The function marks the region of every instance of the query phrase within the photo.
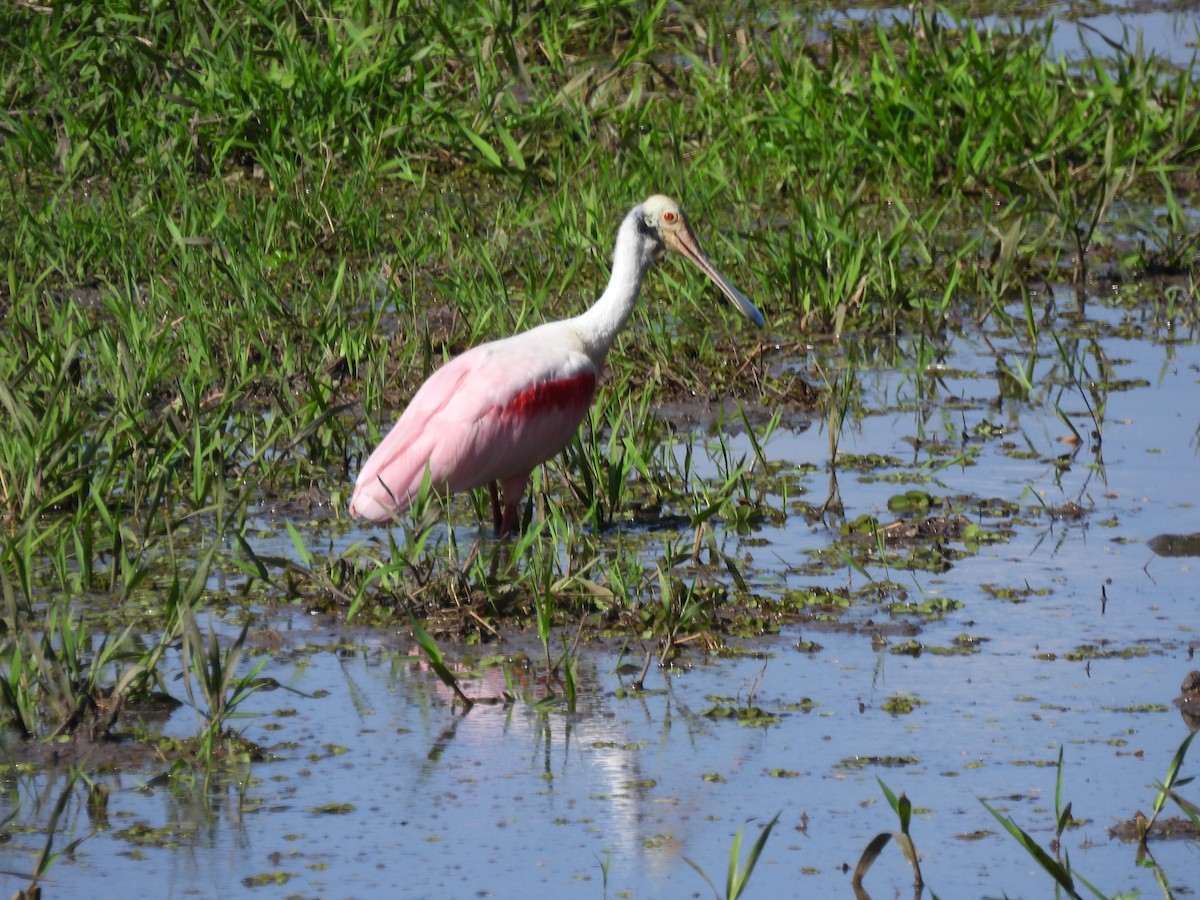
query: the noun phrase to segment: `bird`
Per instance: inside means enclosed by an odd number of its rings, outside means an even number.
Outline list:
[[[590,409],[610,347],[631,316],[646,274],[671,250],[696,264],[745,317],[761,328],[766,323],[761,312],[715,268],[703,252],[679,204],[664,195],[653,195],[630,210],[618,228],[610,278],[603,293],[588,310],[574,317],[542,324],[516,335],[474,346],[441,366],[421,385],[400,417],[360,469],[348,508],[351,516],[381,523],[397,521],[419,492],[425,479],[442,495],[463,492],[487,485],[489,489],[495,530],[502,537],[516,528],[520,503],[533,470],[566,448]],[[504,492],[502,513],[498,486]]]

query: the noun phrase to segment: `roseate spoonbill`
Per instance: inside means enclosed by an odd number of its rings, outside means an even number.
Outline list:
[[[557,455],[571,440],[591,404],[608,351],[631,314],[646,272],[670,249],[693,261],[746,317],[760,327],[765,321],[760,311],[717,270],[701,250],[677,202],[657,194],[629,211],[618,230],[609,285],[592,307],[579,316],[542,325],[515,336],[478,345],[441,366],[420,387],[401,417],[361,468],[350,504],[350,515],[380,522],[394,520],[414,500],[428,470],[431,485],[440,492],[457,493],[489,485],[495,528],[503,536],[516,526],[519,505],[533,468]],[[503,487],[504,508],[502,517],[496,483]]]

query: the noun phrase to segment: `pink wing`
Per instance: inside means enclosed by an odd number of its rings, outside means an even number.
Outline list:
[[[394,427],[368,459],[359,474],[350,507],[351,515],[384,522],[404,510],[417,494],[428,466],[432,485],[442,492],[461,492],[490,483],[527,475],[539,464],[553,457],[571,440],[592,401],[597,380],[595,366],[585,354],[552,346],[552,342],[523,340],[524,336],[481,345],[455,358],[434,373],[418,391]]]

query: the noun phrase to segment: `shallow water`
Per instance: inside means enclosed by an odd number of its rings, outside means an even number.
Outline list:
[[[1102,58],[1112,54],[1110,40],[1132,52],[1139,43],[1145,56],[1153,56],[1177,65],[1186,65],[1192,60],[1200,46],[1200,32],[1195,9],[1163,9],[1148,8],[1104,13],[1061,23],[1056,27],[1051,42],[1051,51],[1077,61],[1093,54]]]
[[[1172,703],[1200,640],[1196,557],[1156,557],[1146,543],[1157,534],[1200,532],[1200,344],[1195,333],[1177,333],[1152,313],[1090,303],[1081,318],[1067,293],[1055,299],[1056,328],[1085,385],[1101,385],[1099,358],[1108,361],[1107,386],[1088,392],[1102,437],[1072,449],[1056,404],[1086,439],[1095,424],[1046,326],[1034,353],[1020,323],[1012,335],[992,322],[951,339],[921,373],[904,365],[859,371],[865,410],[843,426],[838,454],[895,456],[886,468],[838,471],[846,520],[867,512],[889,522],[888,498],[917,485],[938,497],[1001,498],[1021,506],[1012,535],[936,574],[872,565],[867,574],[903,585],[911,602],[947,596],[963,605],[938,621],[869,607],[845,614],[841,629],[813,621],[744,645],[749,654],[725,659],[690,651],[670,670],[651,669],[644,693],[633,691],[614,646],[583,650],[579,712],[536,706],[545,693],[534,670],[494,668],[467,690],[491,698],[509,690],[517,702],[477,706],[464,715],[399,633],[356,633],[345,650],[339,625],[289,609],[270,614],[288,649],[273,655],[263,673],[296,690],[255,694],[245,705],[261,717],[235,723],[272,755],[208,797],[145,783],[155,772],[96,776],[112,788],[106,819],[91,816],[75,793],[60,818],[56,847],[95,832],[52,867],[45,887],[55,896],[136,897],[257,895],[286,897],[451,896],[692,897],[709,893],[689,859],[722,886],[733,834],[745,826],[744,851],[775,812],[781,817],[750,883],[749,896],[850,895],[850,873],[871,837],[898,826],[876,779],[909,796],[917,810],[911,829],[928,887],[941,896],[1049,896],[1053,883],[983,809],[982,799],[1010,815],[1045,847],[1054,836],[1055,762],[1063,751],[1063,793],[1078,821],[1062,840],[1074,868],[1102,891],[1159,892],[1155,871],[1135,862],[1135,847],[1108,837],[1109,826],[1152,808],[1155,788],[1187,731]],[[757,593],[866,582],[859,571],[806,575],[804,562],[839,539],[839,518],[813,524],[796,512],[784,525],[721,538]],[[0,870],[27,872],[45,840],[39,833],[64,787],[63,773],[14,775],[0,812],[18,811],[0,855]],[[828,490],[829,441],[823,420],[787,422],[765,447],[773,463],[816,466],[796,503],[819,503]],[[1164,881],[1179,893],[1200,889],[1196,842],[1152,842]],[[875,897],[909,893],[912,872],[891,845],[864,882]],[[1033,357],[1032,395],[1002,398],[996,361],[1018,366]],[[756,706],[779,720],[761,728],[703,715],[714,706]],[[814,348],[807,363],[835,371],[844,361],[838,346]],[[896,624],[918,630],[919,656],[892,653],[908,637],[888,630]],[[346,535],[311,533],[309,547],[364,540],[364,527]],[[975,654],[941,654],[963,633],[982,639]],[[890,714],[883,705],[898,695],[920,701],[910,714]],[[974,451],[969,464],[922,468],[953,456],[948,447]],[[1071,501],[1086,510],[1077,518],[1055,518],[1044,510]],[[899,359],[917,359],[919,339],[901,339]],[[539,652],[518,638],[491,652]],[[185,709],[172,728],[190,734],[195,721]],[[0,888],[12,892],[24,880],[3,875]],[[1088,644],[1105,653],[1066,658]],[[821,645],[814,653],[795,648],[801,638]]]
[[[1094,14],[1080,14],[1079,4],[1072,0],[1061,2],[1041,3],[1003,15],[978,16],[974,21],[981,28],[1002,33],[1042,27],[1048,21],[1054,22],[1049,47],[1052,57],[1063,57],[1069,61],[1080,61],[1093,56],[1103,59],[1113,57],[1115,44],[1131,54],[1140,45],[1144,57],[1152,57],[1179,66],[1189,65],[1200,47],[1200,22],[1193,2],[1171,5],[1148,2],[1129,2],[1112,4]],[[909,7],[899,6],[892,8],[877,8],[837,10],[830,13],[830,20],[835,23],[843,16],[866,22],[905,23],[913,21],[913,12]]]

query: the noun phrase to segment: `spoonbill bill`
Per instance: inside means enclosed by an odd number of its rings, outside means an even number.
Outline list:
[[[361,468],[350,503],[350,515],[380,522],[395,520],[415,498],[428,471],[431,486],[442,493],[457,493],[488,485],[495,525],[500,536],[509,533],[517,525],[519,505],[533,469],[558,454],[575,434],[590,407],[609,348],[630,317],[646,274],[670,249],[695,263],[748,319],[762,327],[762,313],[716,269],[702,251],[678,203],[657,194],[631,209],[618,229],[610,280],[600,298],[582,315],[541,325],[514,336],[478,345],[447,362],[422,384],[401,416]],[[504,490],[502,517],[497,484]]]

